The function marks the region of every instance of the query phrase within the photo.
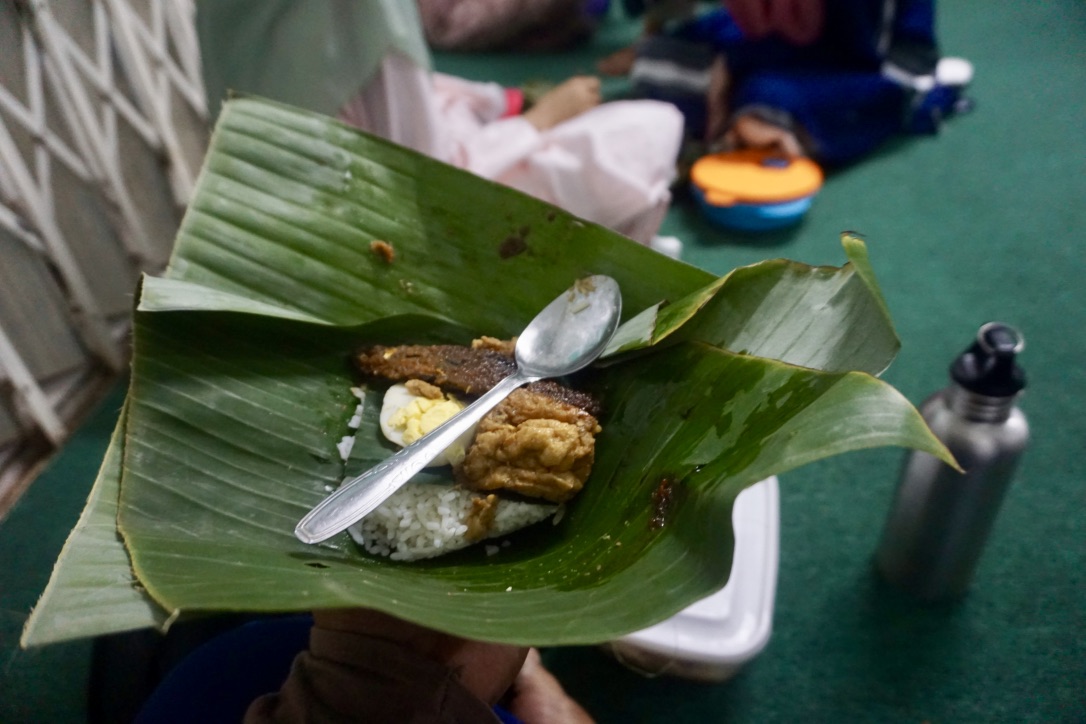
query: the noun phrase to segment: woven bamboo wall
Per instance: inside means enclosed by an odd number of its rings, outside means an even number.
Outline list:
[[[141,272],[158,272],[167,260],[182,209],[189,196],[208,138],[207,108],[201,78],[192,0],[0,0],[0,516],[27,483],[34,466],[64,441],[79,418],[126,369],[133,290]]]

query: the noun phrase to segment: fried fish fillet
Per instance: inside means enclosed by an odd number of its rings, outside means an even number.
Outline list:
[[[501,380],[514,372],[516,365],[511,353],[506,353],[500,344],[487,344],[485,337],[483,343],[471,347],[454,345],[431,345],[373,346],[359,351],[354,360],[361,374],[398,382],[414,379],[426,381],[448,391],[452,391],[475,397],[482,395]],[[542,380],[526,386],[531,390],[578,407],[597,417],[600,413],[600,403],[590,394],[568,388],[552,380]]]

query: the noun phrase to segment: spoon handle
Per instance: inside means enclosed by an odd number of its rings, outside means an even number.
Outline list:
[[[361,475],[345,482],[300,520],[295,529],[295,536],[305,543],[319,543],[345,530],[375,509],[506,397],[517,388],[540,378],[525,375],[517,371],[502,380],[478,399],[432,431]]]

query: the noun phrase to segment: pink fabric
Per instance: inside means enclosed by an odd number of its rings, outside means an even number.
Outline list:
[[[587,220],[604,225],[646,244],[657,231],[667,210],[682,133],[682,116],[672,105],[653,101],[608,102],[542,133],[521,116],[503,117],[508,104],[504,87],[497,84],[474,82],[438,73],[426,73],[401,55],[391,54],[374,80],[343,109],[340,116],[349,122],[457,166],[543,199]]]
[[[538,146],[494,179],[550,202],[578,216],[612,228],[646,244],[657,231],[670,201],[670,183],[674,176],[682,119],[672,105],[645,101],[626,101],[601,105],[544,133]]]
[[[506,102],[506,109],[503,117],[519,115],[524,110],[525,97],[523,91],[517,88],[505,88]]]

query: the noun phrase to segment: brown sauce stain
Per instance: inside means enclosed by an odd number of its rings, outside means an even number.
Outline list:
[[[674,480],[663,476],[652,494],[653,512],[649,522],[650,529],[655,530],[661,529],[667,524],[669,515],[674,499]]]
[[[528,247],[527,243],[522,236],[511,235],[504,240],[499,247],[499,255],[501,259],[508,259],[519,255],[527,251]]]
[[[499,255],[501,259],[508,259],[522,254],[528,250],[527,238],[531,230],[529,226],[522,226],[514,233],[509,235],[499,246]]]

